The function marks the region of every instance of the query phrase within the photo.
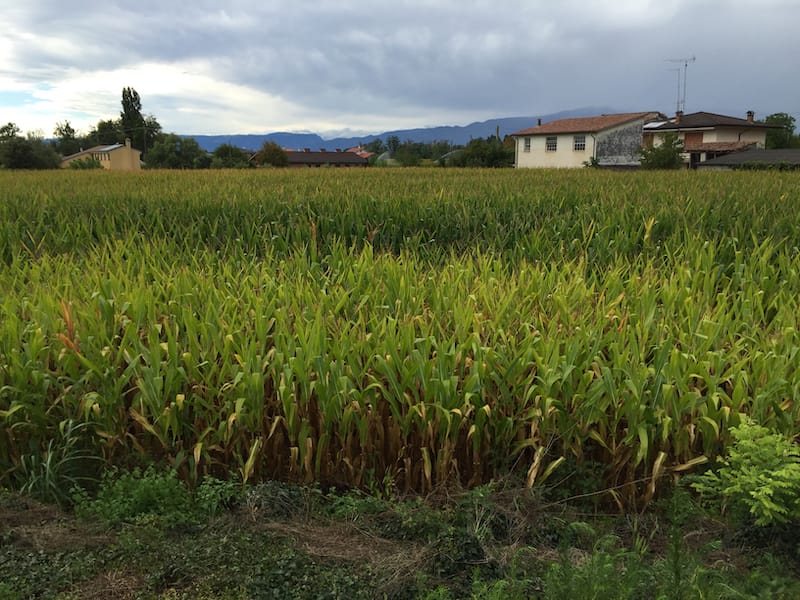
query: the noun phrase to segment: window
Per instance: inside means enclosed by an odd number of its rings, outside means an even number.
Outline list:
[[[557,136],[547,136],[545,144],[545,150],[549,152],[555,152],[557,149]]]
[[[573,139],[573,151],[585,151],[586,147],[586,139],[585,135],[576,135]]]
[[[531,150],[531,138],[529,137],[525,137],[524,140],[524,152],[530,152]]]

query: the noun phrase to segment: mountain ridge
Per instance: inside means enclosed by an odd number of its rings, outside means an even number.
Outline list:
[[[197,135],[182,135],[194,138],[205,151],[212,151],[222,144],[228,144],[254,151],[258,149],[267,141],[272,141],[285,148],[295,150],[325,150],[344,149],[368,143],[379,138],[385,141],[389,136],[397,136],[401,142],[407,141],[427,143],[438,141],[446,141],[456,145],[465,145],[472,139],[489,137],[499,132],[501,138],[520,130],[536,125],[538,119],[547,122],[559,119],[580,117],[621,112],[610,108],[585,107],[536,116],[503,117],[474,122],[467,125],[447,125],[386,131],[381,133],[357,136],[345,136],[327,139],[315,133],[272,132],[265,134]]]

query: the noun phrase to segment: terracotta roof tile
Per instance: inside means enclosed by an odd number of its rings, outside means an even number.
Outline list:
[[[594,133],[632,121],[639,120],[646,120],[660,116],[655,112],[639,112],[631,113],[611,114],[587,117],[562,119],[550,122],[539,126],[528,128],[512,134],[514,136],[577,133]]]

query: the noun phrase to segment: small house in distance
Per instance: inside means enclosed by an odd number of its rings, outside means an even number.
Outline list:
[[[764,148],[767,131],[774,126],[755,120],[753,111],[748,111],[745,118],[741,118],[706,112],[698,112],[686,114],[678,111],[673,118],[660,122],[654,122],[644,125],[643,145],[660,145],[667,134],[675,134],[683,144],[685,160],[690,168],[695,168],[704,161],[753,148]]]
[[[318,151],[313,151],[307,149],[303,151],[287,151],[288,166],[293,168],[310,167],[367,167],[369,163],[368,158],[359,155],[353,152],[342,151],[338,150],[334,152],[322,150]]]
[[[640,112],[636,113],[607,114],[589,117],[561,119],[517,132],[511,135],[515,140],[515,168],[576,168],[591,164],[608,167],[635,167],[639,165],[643,126],[652,121],[663,121],[667,118],[659,112]]]
[[[131,171],[136,170],[141,170],[141,152],[131,147],[130,139],[126,139],[126,144],[98,145],[63,158],[60,164],[60,168],[68,168],[71,163],[80,160],[94,160],[98,161],[102,168],[109,170]]]

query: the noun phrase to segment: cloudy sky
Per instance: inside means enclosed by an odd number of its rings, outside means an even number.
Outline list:
[[[0,121],[50,135],[56,123],[67,120],[84,132],[99,120],[118,117],[122,87],[132,86],[141,94],[144,114],[154,114],[165,130],[188,134],[220,134],[295,131],[374,133],[400,128],[463,124],[504,116],[534,116],[589,106],[628,110],[675,111],[680,64],[665,60],[697,56],[688,68],[686,112],[702,110],[742,116],[751,108],[760,116],[787,111],[800,119],[800,0],[228,0],[224,2],[205,0],[0,0]]]

